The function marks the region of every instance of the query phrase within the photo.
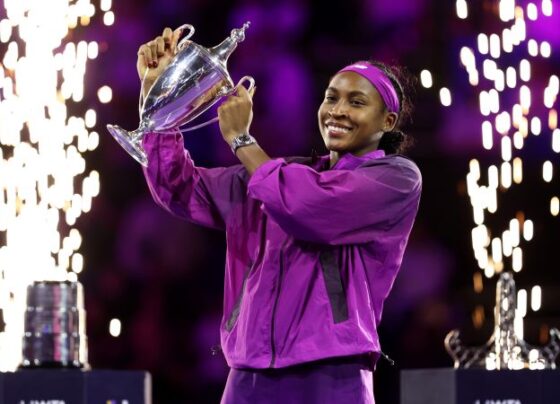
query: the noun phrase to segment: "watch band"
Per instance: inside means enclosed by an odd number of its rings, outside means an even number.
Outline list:
[[[253,144],[257,144],[256,139],[249,134],[245,133],[241,135],[234,138],[231,144],[231,148],[233,153],[235,154],[237,150],[241,147],[247,146]]]

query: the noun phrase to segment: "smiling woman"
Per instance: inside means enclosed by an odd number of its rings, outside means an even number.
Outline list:
[[[143,140],[149,163],[145,175],[154,199],[167,210],[191,222],[225,231],[227,244],[223,314],[220,331],[222,350],[231,369],[222,399],[224,404],[293,402],[318,403],[373,403],[373,369],[378,358],[382,355],[377,332],[383,305],[399,269],[406,244],[417,212],[421,189],[421,175],[413,161],[397,154],[404,138],[392,136],[399,124],[405,103],[401,87],[389,71],[368,62],[360,62],[341,70],[331,80],[318,114],[320,130],[330,155],[315,159],[270,159],[249,133],[252,116],[252,95],[242,87],[218,108],[220,128],[223,137],[242,164],[230,167],[208,169],[196,167],[184,145],[181,135],[147,134]],[[165,66],[175,49],[177,40],[167,28],[163,35],[141,47],[138,62],[140,74],[149,65]]]

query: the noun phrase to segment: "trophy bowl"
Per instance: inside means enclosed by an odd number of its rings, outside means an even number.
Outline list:
[[[245,75],[235,86],[227,70],[227,60],[236,47],[245,37],[245,30],[250,26],[248,21],[242,28],[232,30],[230,36],[217,46],[207,49],[189,40],[194,33],[194,26],[186,24],[181,27],[190,31],[178,44],[176,54],[171,62],[156,80],[150,89],[145,99],[140,98],[140,124],[136,130],[128,131],[116,125],[107,125],[107,129],[122,147],[143,166],[147,166],[148,162],[146,154],[142,146],[142,139],[145,134],[151,132],[162,134],[174,133],[178,130],[184,132],[200,128],[218,120],[217,117],[198,125],[189,128],[183,127],[200,115],[225,96],[232,95],[243,82],[249,82],[249,91],[254,87],[254,78]]]

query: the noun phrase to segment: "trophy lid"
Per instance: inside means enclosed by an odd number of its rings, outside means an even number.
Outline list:
[[[219,64],[227,71],[226,65],[229,57],[237,47],[238,43],[244,41],[245,37],[245,30],[250,27],[250,22],[248,21],[239,29],[232,29],[230,36],[218,45],[212,48],[208,49],[208,51],[212,58]]]

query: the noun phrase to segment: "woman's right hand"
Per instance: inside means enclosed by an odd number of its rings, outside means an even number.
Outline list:
[[[170,28],[166,27],[161,35],[152,40],[140,46],[137,53],[137,69],[138,75],[142,83],[142,90],[144,97],[155,81],[172,60],[176,53],[177,44],[184,29],[180,28],[174,31]]]

